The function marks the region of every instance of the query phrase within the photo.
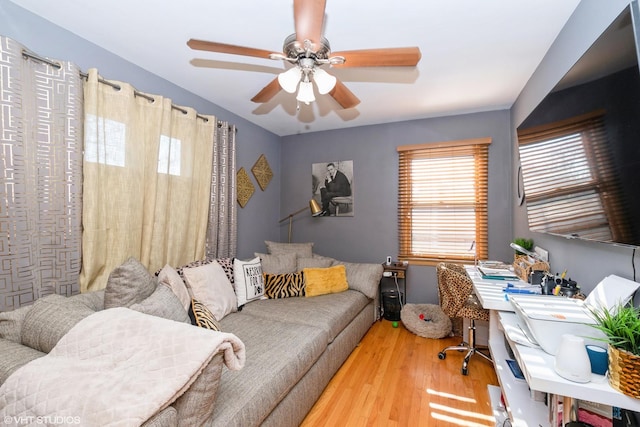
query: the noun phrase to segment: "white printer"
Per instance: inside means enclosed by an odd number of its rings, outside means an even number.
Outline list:
[[[519,294],[509,295],[510,300],[519,319],[520,326],[525,334],[533,343],[538,345],[547,353],[555,356],[563,334],[571,334],[584,338],[586,344],[594,344],[602,346],[603,342],[599,340],[605,337],[603,333],[593,327],[594,321],[590,310],[605,307],[613,312],[618,305],[628,303],[640,285],[639,283],[613,275],[604,278],[588,296],[585,300],[546,295],[533,295]]]

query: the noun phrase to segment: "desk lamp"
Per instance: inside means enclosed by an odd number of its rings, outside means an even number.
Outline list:
[[[517,251],[522,253],[536,260],[537,261],[544,261],[540,256],[540,255],[534,252],[532,252],[519,245],[515,243],[510,243],[510,247]]]
[[[310,210],[312,217],[317,217],[323,212],[319,204],[315,199],[311,199],[309,203],[309,208],[306,207],[292,213],[291,213],[286,217],[278,221],[280,224],[286,220],[290,221],[289,222],[288,227],[288,242],[291,243],[292,231],[292,220],[294,216],[303,212],[308,209]]]

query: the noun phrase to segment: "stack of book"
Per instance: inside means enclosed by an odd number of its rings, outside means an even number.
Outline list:
[[[515,283],[517,284],[511,283],[507,283],[507,286],[502,289],[506,293],[530,294],[541,294],[541,285],[533,285],[521,282]]]
[[[492,280],[519,280],[518,276],[512,271],[508,269],[504,269],[483,267],[479,267],[477,268],[481,275],[483,279]]]

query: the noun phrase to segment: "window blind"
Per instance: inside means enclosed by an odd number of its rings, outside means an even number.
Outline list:
[[[491,138],[478,139],[440,143],[412,145],[398,147],[399,157],[399,190],[398,211],[399,233],[399,258],[425,264],[433,264],[444,261],[472,262],[475,258],[488,258],[488,204],[487,200],[488,186],[488,148]]]
[[[628,232],[619,217],[623,212],[622,201],[612,165],[604,122],[604,110],[594,112],[549,124],[519,131],[520,157],[526,194],[530,230],[567,235],[578,235],[584,238],[607,241],[621,238]]]

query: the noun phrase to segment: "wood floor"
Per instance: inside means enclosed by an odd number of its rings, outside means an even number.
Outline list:
[[[398,328],[393,328],[391,321],[384,320],[375,323],[329,384],[304,421],[301,427],[333,426],[495,426],[486,384],[498,384],[494,369],[491,363],[475,355],[470,362],[468,376],[461,375],[462,352],[448,352],[445,360],[438,360],[438,352],[447,345],[459,344],[462,338],[456,337],[436,340],[419,337],[405,329],[400,321]]]

